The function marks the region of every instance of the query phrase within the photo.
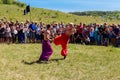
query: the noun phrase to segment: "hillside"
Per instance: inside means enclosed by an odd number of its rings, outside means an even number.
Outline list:
[[[40,8],[31,8],[31,15],[31,20],[34,21],[40,22],[41,21],[45,23],[49,23],[53,21],[56,21],[58,23],[62,21],[62,22],[67,23],[71,22],[76,23],[81,23],[79,22],[88,23],[93,23],[97,22],[95,23],[100,23],[100,24],[104,22],[105,21],[107,21],[100,16],[91,16],[85,15],[87,16],[83,15],[85,16],[78,16],[73,14],[65,13],[58,11],[49,10]],[[4,17],[5,17],[9,20],[12,19],[13,21],[18,20],[23,22],[24,21],[27,19],[30,20],[30,16],[29,16],[30,14],[26,15],[23,15],[23,12],[25,8],[25,6],[23,7],[18,6],[13,4],[9,5],[5,4],[0,4],[0,19]],[[120,21],[120,20],[116,20],[114,19],[112,20],[107,20],[108,23],[119,23]]]
[[[42,21],[46,23],[49,23],[53,21],[59,22],[63,21],[65,23],[72,22],[77,23],[81,22],[86,23],[92,23],[94,22],[101,23],[103,22],[101,18],[100,17],[96,17],[95,19],[95,17],[87,16],[79,16],[71,14],[65,13],[59,11],[55,11],[39,8],[31,8],[31,16],[33,22],[34,21]],[[13,21],[17,20],[21,21],[25,21],[27,18],[29,21],[30,17],[29,15],[30,15],[30,14],[27,15],[23,15],[23,9],[24,11],[25,7],[20,7],[16,5],[10,5],[4,4],[0,4],[0,18],[6,17],[8,20],[12,19]]]

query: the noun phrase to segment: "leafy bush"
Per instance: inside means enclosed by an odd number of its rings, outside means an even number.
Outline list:
[[[0,4],[4,3],[3,2],[3,0],[0,0]]]
[[[19,2],[15,1],[12,3],[15,4],[19,6],[19,7],[23,7],[27,5],[24,3]]]
[[[0,4],[14,4],[20,6],[18,7],[23,7],[27,5],[24,3],[19,2],[14,0],[0,0]]]
[[[13,4],[14,0],[0,0],[4,3],[2,4]]]

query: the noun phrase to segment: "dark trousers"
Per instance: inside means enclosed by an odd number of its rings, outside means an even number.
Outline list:
[[[19,43],[23,43],[24,35],[23,33],[19,34],[18,35],[18,41]]]

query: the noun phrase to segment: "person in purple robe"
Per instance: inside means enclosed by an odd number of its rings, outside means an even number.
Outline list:
[[[50,57],[53,53],[53,50],[50,42],[51,42],[50,36],[50,32],[51,26],[49,25],[47,25],[47,29],[48,30],[44,31],[44,40],[42,42],[42,52],[38,61],[36,62],[42,62],[43,61],[48,62]]]

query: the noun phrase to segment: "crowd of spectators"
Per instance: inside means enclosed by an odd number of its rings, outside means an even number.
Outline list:
[[[81,23],[79,24],[74,24],[75,32],[70,38],[70,43],[78,44],[93,45],[101,45],[106,46],[111,45],[116,46],[120,46],[120,25],[118,24],[107,24],[105,23],[101,24],[93,23],[89,24]],[[46,29],[46,24],[42,22],[31,22],[27,20],[25,21],[27,22],[23,22],[15,21],[17,22],[9,21],[4,21],[2,18],[0,21],[0,43],[9,43],[7,44],[14,43],[35,43],[42,42],[44,36],[43,35],[43,34]],[[50,22],[51,28],[52,26],[51,33],[51,38],[55,38],[54,37],[63,33],[64,33],[64,29],[69,25],[69,23],[65,24],[63,22],[59,23],[52,22],[51,24]]]

